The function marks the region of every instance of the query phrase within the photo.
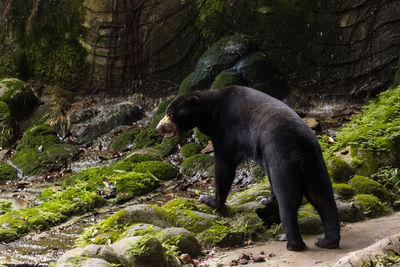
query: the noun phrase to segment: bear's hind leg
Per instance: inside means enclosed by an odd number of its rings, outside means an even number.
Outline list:
[[[276,197],[277,197],[279,208],[280,218],[287,237],[287,249],[293,251],[302,251],[308,249],[302,239],[299,229],[297,215],[299,207],[301,203],[302,195],[301,183],[298,177],[299,173],[293,164],[289,162],[281,161],[274,169],[270,169],[270,179],[273,184]]]
[[[334,198],[331,183],[325,166],[323,162],[320,162],[319,168],[316,164],[315,159],[312,164],[309,165],[306,171],[307,175],[306,174],[305,189],[305,195],[318,212],[321,218],[325,232],[324,238],[317,239],[315,245],[321,248],[334,249],[339,247],[340,239],[340,226],[339,224],[337,207]]]

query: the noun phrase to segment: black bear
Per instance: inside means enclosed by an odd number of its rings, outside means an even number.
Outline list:
[[[266,94],[251,88],[239,86],[231,86],[221,89],[190,93],[177,97],[167,108],[165,117],[159,122],[157,129],[167,137],[171,137],[195,127],[210,137],[214,145],[215,165],[215,196],[202,196],[199,201],[217,209],[225,208],[225,203],[234,178],[237,165],[245,158],[251,158],[261,165],[267,173],[271,187],[271,192],[278,202],[280,216],[287,238],[287,249],[295,251],[300,251],[306,249],[299,230],[297,215],[303,194],[316,209],[320,215],[325,229],[325,236],[316,241],[316,246],[323,248],[338,248],[340,239],[340,229],[336,204],[333,195],[333,191],[320,146],[314,133],[294,111],[282,102]]]

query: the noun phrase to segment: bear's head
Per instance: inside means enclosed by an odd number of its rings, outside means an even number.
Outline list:
[[[166,110],[166,114],[161,121],[157,125],[156,129],[163,134],[168,138],[171,138],[179,134],[187,131],[193,128],[197,125],[199,116],[201,111],[200,98],[195,93],[191,93],[180,96],[170,103]]]

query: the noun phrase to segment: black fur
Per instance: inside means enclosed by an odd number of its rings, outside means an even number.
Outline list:
[[[252,158],[263,167],[270,181],[272,194],[276,196],[278,202],[280,217],[288,239],[287,249],[297,251],[304,250],[306,247],[301,237],[298,225],[297,214],[303,193],[320,214],[325,230],[325,237],[317,240],[316,245],[325,248],[338,248],[340,239],[340,231],[337,208],[335,203],[331,184],[323,158],[320,146],[314,133],[292,109],[282,102],[261,92],[250,88],[238,86],[233,86],[222,89],[198,92],[182,95],[172,102],[167,109],[167,113],[181,132],[197,126],[202,132],[210,137],[214,145],[215,159],[215,196],[202,196],[199,201],[219,210],[223,208],[234,178],[236,166],[245,158]]]

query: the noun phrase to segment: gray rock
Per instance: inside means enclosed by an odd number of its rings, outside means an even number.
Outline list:
[[[211,214],[196,211],[190,210],[180,210],[178,214],[177,215],[176,219],[178,226],[185,228],[193,232],[198,233],[203,231],[211,227],[216,221],[221,219],[221,217]]]
[[[298,222],[299,222],[300,233],[307,235],[315,235],[320,234],[324,232],[324,229],[321,220],[319,216],[309,216],[307,217],[299,218]]]
[[[103,259],[107,262],[117,264],[121,264],[121,262],[116,252],[109,246],[103,246],[92,244],[87,246],[83,249],[82,256],[86,257]]]
[[[363,218],[362,214],[359,208],[357,208],[355,204],[352,202],[346,202],[339,200],[341,199],[336,199],[336,203],[338,210],[339,216],[339,220],[345,222],[354,222],[362,220]]]
[[[184,253],[188,253],[189,254],[193,257],[200,255],[201,251],[201,247],[198,242],[197,240],[191,232],[183,228],[178,228],[172,227],[174,228],[167,228],[162,231],[160,238],[161,242],[164,242],[170,240],[173,242],[177,241],[178,250]]]
[[[236,211],[241,213],[243,212],[247,213],[248,212],[253,212],[257,209],[261,208],[265,208],[265,205],[262,204],[258,202],[253,201],[255,202],[249,202],[244,204],[238,205]]]
[[[75,248],[64,253],[57,261],[55,265],[55,267],[62,267],[73,266],[75,266],[70,264],[72,263],[67,263],[68,261],[69,260],[73,258],[80,257],[83,255],[83,249],[81,248]]]
[[[137,267],[162,267],[167,265],[167,261],[164,252],[163,248],[160,242],[157,238],[144,236],[137,236],[133,237],[129,237],[121,239],[110,246],[117,254],[123,263],[124,266]]]
[[[127,222],[132,223],[136,222],[139,223],[145,223],[152,224],[159,227],[163,228],[170,227],[172,223],[168,216],[161,208],[155,207],[151,205],[145,204],[138,204],[140,205],[135,205],[124,208],[127,213],[126,218]]]
[[[102,259],[96,258],[91,258],[84,261],[78,265],[76,266],[83,267],[95,267],[93,266],[100,267],[111,267],[112,265],[108,262]]]
[[[142,108],[136,105],[136,104],[125,99],[112,99],[104,101],[93,113],[93,107],[86,109],[76,110],[72,112],[69,118],[69,129],[72,134],[71,140],[78,143],[91,143],[97,138],[117,127],[123,125],[129,125],[138,120],[142,116],[143,112]],[[84,110],[90,110],[87,112]]]

